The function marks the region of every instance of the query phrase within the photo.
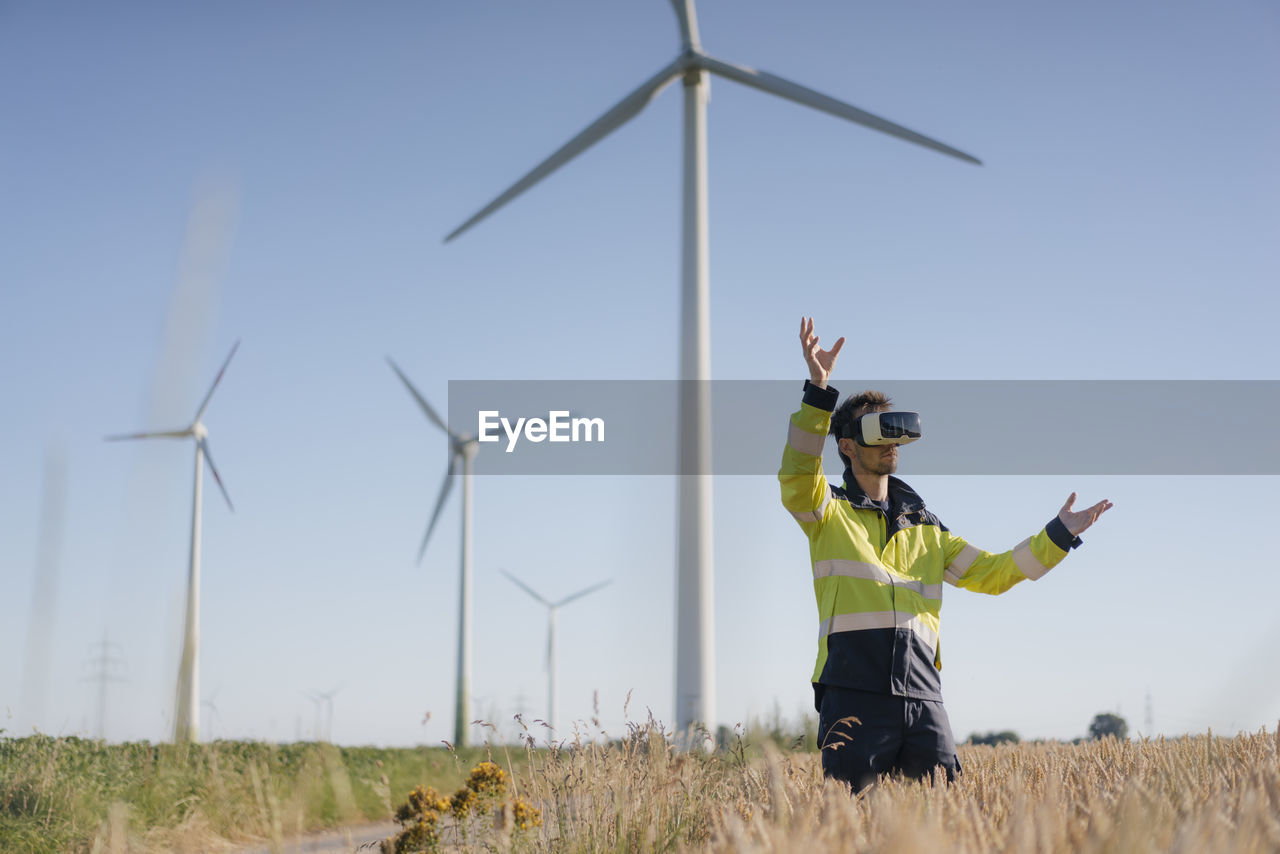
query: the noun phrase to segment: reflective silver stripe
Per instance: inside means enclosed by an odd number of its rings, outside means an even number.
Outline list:
[[[906,586],[920,594],[924,599],[931,600],[941,600],[943,587],[941,583],[931,585],[927,585],[918,580],[912,580],[904,583],[899,581],[899,586]]]
[[[937,652],[937,633],[927,626],[915,615],[899,611],[880,611],[863,613],[837,615],[822,622],[820,626],[820,639],[837,632],[904,627],[909,628],[927,644],[931,651]]]
[[[792,422],[789,426],[788,443],[795,451],[812,456],[821,456],[825,440],[825,435],[808,432]]]
[[[832,576],[842,576],[872,580],[887,584],[893,583],[893,579],[886,570],[879,566],[864,562],[849,560],[832,559],[814,562],[813,573],[815,579],[824,578]]]
[[[942,584],[925,584],[922,580],[896,577],[878,565],[858,561],[838,559],[831,559],[814,562],[813,571],[814,580],[836,576],[849,577],[875,581],[879,583],[912,590],[926,599],[942,600]]]
[[[1033,553],[1030,547],[1030,537],[1017,545],[1013,551],[1012,557],[1019,570],[1029,579],[1034,580],[1038,579],[1048,572],[1048,568],[1042,565]]]
[[[944,577],[947,582],[953,585],[958,585],[959,580],[981,554],[980,550],[971,544],[967,544],[946,569]]]
[[[825,509],[830,499],[830,487],[828,483],[819,506],[816,510],[810,511],[789,511],[793,517],[802,522],[820,522],[823,517]]]

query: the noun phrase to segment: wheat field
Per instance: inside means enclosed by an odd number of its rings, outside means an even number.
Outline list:
[[[780,751],[766,741],[756,758],[743,749],[709,756],[675,751],[659,729],[635,729],[629,739],[609,745],[578,745],[531,757],[525,771],[512,780],[517,795],[542,807],[542,824],[530,831],[513,830],[501,815],[473,817],[436,840],[442,850],[794,852],[974,852],[1273,852],[1280,851],[1280,736],[1263,732],[1226,738],[1208,735],[1171,739],[960,747],[964,775],[955,784],[884,779],[872,789],[854,796],[846,786],[823,780],[817,753]]]

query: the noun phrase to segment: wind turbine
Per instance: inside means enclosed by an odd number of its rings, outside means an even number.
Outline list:
[[[450,462],[432,515],[418,553],[417,560],[420,564],[429,540],[453,485],[454,477],[460,460],[463,477],[462,533],[458,635],[458,653],[456,683],[454,744],[457,748],[469,745],[468,725],[470,718],[471,637],[473,470],[473,461],[478,448],[477,437],[454,433],[414,386],[393,360],[388,357],[387,361],[417,402],[428,419],[447,434],[450,444]]]
[[[52,652],[56,624],[58,579],[63,541],[67,486],[66,451],[58,444],[52,443],[46,447],[42,504],[37,530],[37,551],[30,609],[28,613],[28,629],[20,708],[23,724],[19,728],[45,726],[45,710],[48,698],[49,675],[52,670]]]
[[[322,723],[322,713],[324,700],[320,695],[309,692],[301,692],[305,697],[313,703],[315,716],[314,721],[313,734],[316,742],[323,742]]]
[[[611,579],[601,582],[570,595],[554,603],[546,599],[507,570],[501,570],[509,579],[532,597],[548,608],[548,644],[547,648],[548,696],[549,712],[547,721],[553,732],[557,732],[557,715],[558,711],[557,694],[556,636],[556,616],[559,608],[611,584]]]
[[[323,703],[324,715],[324,726],[323,733],[317,733],[317,741],[331,742],[333,715],[333,697],[344,687],[345,682],[327,692],[317,692],[307,694],[317,705],[317,721],[321,720],[321,708]]]
[[[193,438],[195,445],[195,468],[191,536],[184,638],[176,693],[175,742],[198,741],[199,702],[199,662],[198,658],[201,521],[203,468],[206,461],[229,508],[234,512],[234,508],[209,451],[208,432],[201,419],[239,344],[237,339],[188,427],[176,430],[109,436],[108,441],[160,438],[177,439]]]
[[[214,692],[201,703],[202,708],[207,708],[211,713],[210,717],[211,719],[210,734],[212,737],[214,728],[212,724],[218,721],[220,717],[218,709],[215,702],[220,690],[220,686]]]
[[[709,728],[715,725],[711,464],[710,453],[710,378],[706,115],[710,73],[977,165],[980,161],[968,154],[814,90],[765,72],[713,58],[701,49],[694,0],[671,0],[678,20],[682,43],[681,54],[444,238],[447,243],[480,222],[638,114],[667,86],[679,78],[684,85],[682,274],[680,378],[681,384],[678,421],[679,445],[678,528],[676,607],[676,721],[679,732],[689,733],[698,725]]]

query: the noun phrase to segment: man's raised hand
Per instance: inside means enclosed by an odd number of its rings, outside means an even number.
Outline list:
[[[820,388],[825,388],[839,353],[845,341],[844,336],[837,340],[830,350],[821,350],[818,346],[819,337],[814,333],[814,323],[812,317],[802,318],[801,325],[800,338],[806,363],[809,367],[811,383]]]
[[[1071,508],[1077,496],[1074,491],[1068,498],[1057,516],[1072,535],[1076,536],[1086,530],[1107,510],[1114,506],[1112,502],[1105,499],[1082,511],[1072,511]]]

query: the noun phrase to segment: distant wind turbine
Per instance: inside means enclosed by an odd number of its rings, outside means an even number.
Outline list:
[[[344,686],[344,682],[327,692],[314,692],[306,695],[317,704],[317,726],[319,727],[322,705],[324,710],[323,717],[323,732],[317,734],[317,740],[331,743],[332,739],[333,707],[333,698]]]
[[[432,515],[421,543],[417,558],[420,564],[429,540],[453,485],[454,477],[460,460],[463,479],[462,533],[458,635],[458,653],[456,681],[454,747],[467,747],[469,742],[471,658],[473,463],[479,445],[476,437],[454,433],[414,386],[392,359],[386,360],[417,402],[428,419],[447,434],[450,444],[450,462]]]
[[[187,596],[184,638],[176,693],[175,742],[198,742],[199,702],[199,662],[198,653],[200,608],[199,603],[202,489],[203,466],[207,463],[223,496],[233,513],[234,508],[210,453],[207,430],[201,420],[213,395],[240,343],[236,341],[189,425],[183,429],[109,436],[108,441],[160,438],[177,439],[193,438],[195,445],[195,471]]]
[[[66,453],[59,443],[51,443],[46,447],[44,473],[43,496],[37,532],[37,552],[28,619],[28,630],[20,706],[21,719],[26,727],[46,727],[45,712],[48,697],[49,675],[52,671],[52,652],[56,626],[58,578],[64,533],[67,486],[67,470]]]
[[[300,692],[313,703],[315,716],[314,720],[313,735],[316,742],[323,742],[322,725],[322,713],[324,700],[320,695],[309,692]]]
[[[858,108],[772,74],[715,59],[701,50],[694,0],[672,0],[683,41],[680,55],[444,238],[447,243],[489,216],[638,114],[669,84],[680,79],[684,85],[682,278],[680,379],[704,382],[681,384],[679,407],[679,473],[678,504],[676,659],[676,720],[678,731],[689,734],[694,726],[715,727],[715,707],[710,414],[709,276],[707,199],[706,106],[709,96],[708,72],[974,164],[981,162],[968,154]]]
[[[557,725],[558,706],[557,695],[556,626],[556,618],[558,609],[569,603],[596,591],[610,584],[611,580],[604,581],[570,595],[554,603],[546,599],[511,573],[501,570],[510,580],[548,609],[548,640],[546,665],[548,672],[548,699],[549,709],[547,722],[554,733],[558,732]]]
[[[219,711],[216,705],[216,699],[220,691],[220,686],[208,697],[202,701],[201,706],[209,710],[210,714],[210,725],[209,729],[211,738],[214,737],[214,726],[220,717]]]

